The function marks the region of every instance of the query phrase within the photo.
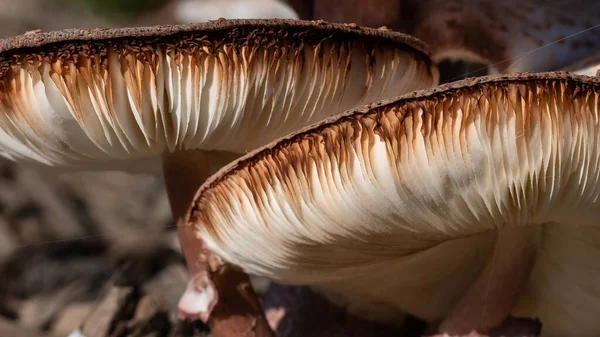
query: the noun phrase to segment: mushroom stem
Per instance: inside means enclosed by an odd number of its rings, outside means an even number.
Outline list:
[[[188,218],[196,191],[205,180],[221,166],[235,158],[233,154],[195,150],[171,153],[163,156],[164,177],[174,219],[176,219],[180,244],[192,276],[187,288],[180,301],[179,318],[200,318],[211,326],[212,335],[216,337],[247,336],[268,337],[274,335],[267,322],[257,296],[252,288],[248,275],[239,269],[225,263],[221,259],[206,248],[202,239],[197,236]]]
[[[467,334],[474,330],[485,333],[498,326],[507,319],[518,299],[529,277],[535,262],[535,255],[539,241],[539,229],[530,227],[526,228],[505,228],[499,231],[495,248],[483,270],[476,280],[461,298],[446,318],[442,322],[439,328],[439,332],[451,334]]]

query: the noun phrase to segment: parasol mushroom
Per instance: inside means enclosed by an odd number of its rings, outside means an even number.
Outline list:
[[[460,81],[353,110],[297,132],[254,151],[224,167],[199,188],[189,222],[213,253],[253,274],[264,276],[283,284],[311,286],[358,316],[398,325],[403,311],[438,325],[441,332],[460,334],[475,330],[486,332],[501,324],[509,314],[519,317],[539,317],[544,327],[542,336],[599,336],[597,318],[600,311],[600,269],[596,267],[600,252],[600,198],[600,79],[559,73],[524,74]]]
[[[206,177],[237,156],[299,128],[359,104],[434,85],[438,77],[437,70],[428,58],[424,45],[414,38],[384,30],[366,29],[355,26],[285,20],[221,20],[204,24],[123,29],[73,30],[46,33],[36,32],[0,41],[0,154],[12,160],[64,170],[123,170],[141,173],[164,173],[174,219],[178,220],[180,242],[193,277],[181,303],[181,317],[197,316],[210,321],[214,336],[225,336],[241,329],[263,335],[270,333],[246,275],[205,251],[202,241],[194,236],[186,220],[194,193]]]

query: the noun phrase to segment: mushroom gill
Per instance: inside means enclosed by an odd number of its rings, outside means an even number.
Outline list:
[[[393,323],[399,312],[407,312],[434,323],[457,312],[463,298],[472,298],[473,289],[496,287],[488,294],[477,293],[479,299],[489,299],[482,309],[493,312],[496,300],[509,299],[495,320],[511,314],[541,318],[544,325],[543,336],[597,336],[600,332],[597,322],[600,305],[597,261],[600,256],[600,200],[600,139],[599,110],[600,82],[596,79],[551,72],[465,80],[353,110],[299,131],[253,152],[225,167],[199,189],[190,220],[198,236],[220,257],[252,274],[264,276],[282,283],[313,286],[362,316]]]
[[[388,31],[312,22],[277,20],[224,20],[199,25],[87,31],[78,30],[33,34],[3,41],[0,51],[0,150],[5,157],[42,163],[51,166],[85,168],[103,166],[118,169],[131,166],[136,160],[143,161],[167,151],[192,149],[217,150],[244,153],[301,127],[360,104],[435,85],[438,74],[420,42],[407,36]]]

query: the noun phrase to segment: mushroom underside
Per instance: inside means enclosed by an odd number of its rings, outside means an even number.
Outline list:
[[[544,324],[544,336],[580,335],[589,337],[599,333],[595,318],[600,310],[595,294],[600,292],[594,279],[599,276],[593,262],[600,256],[598,223],[600,163],[599,89],[597,79],[556,74],[536,74],[465,81],[358,109],[311,127],[258,150],[227,166],[204,184],[198,193],[191,220],[198,234],[217,255],[253,274],[265,276],[281,283],[313,286],[359,315],[390,322],[402,311],[433,321],[466,311],[470,324],[482,323],[481,309],[497,324],[510,313],[520,317],[539,317]],[[486,297],[497,306],[487,305]]]
[[[172,35],[162,36],[160,27],[155,28],[157,36],[138,36],[145,30],[114,30],[94,32],[111,38],[88,41],[95,33],[84,31],[86,40],[81,41],[81,32],[67,32],[59,36],[74,35],[73,39],[53,40],[57,34],[49,33],[36,38],[25,36],[1,42],[8,46],[48,40],[46,44],[3,50],[0,55],[0,154],[6,158],[62,168],[106,168],[124,170],[137,161],[145,162],[166,152],[198,149],[227,151],[242,154],[295,130],[358,105],[435,85],[438,78],[437,71],[427,55],[416,47],[418,43],[400,34],[369,30],[373,36],[367,36],[363,30],[345,31],[344,25],[320,26],[314,23],[279,20],[227,21],[189,27],[174,27]]]

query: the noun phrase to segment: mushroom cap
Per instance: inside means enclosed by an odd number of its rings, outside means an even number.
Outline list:
[[[438,78],[437,70],[427,56],[426,47],[419,41],[409,36],[389,31],[320,22],[284,20],[220,20],[201,24],[118,29],[72,30],[44,33],[36,32],[0,41],[0,153],[9,159],[27,161],[60,168],[102,168],[145,171],[157,167],[159,155],[165,152],[189,149],[221,150],[236,153],[244,153],[297,129],[360,104],[435,85]]]
[[[495,72],[504,73],[529,71],[533,72],[560,70],[574,61],[600,49],[600,35],[597,27],[600,10],[600,2],[581,0],[526,1],[510,0],[497,1],[491,0],[459,0],[455,1],[435,0],[417,1],[413,20],[406,20],[413,27],[406,27],[405,31],[421,39],[431,47],[432,57],[437,61],[446,58],[488,63]],[[400,27],[406,23],[400,22]]]
[[[313,286],[344,302],[358,314],[392,323],[400,310],[434,321],[444,317],[481,271],[492,255],[499,230],[539,231],[541,238],[536,251],[537,261],[515,314],[543,319],[546,336],[592,336],[600,333],[596,318],[600,310],[598,277],[600,194],[600,81],[596,78],[558,73],[543,73],[479,78],[457,82],[352,110],[299,131],[252,152],[221,169],[198,190],[190,220],[198,234],[217,255],[250,273],[264,276],[282,283]]]

